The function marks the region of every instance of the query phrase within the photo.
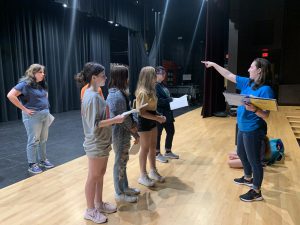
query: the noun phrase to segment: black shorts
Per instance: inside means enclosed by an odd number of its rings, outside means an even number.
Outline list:
[[[138,132],[142,132],[149,131],[156,127],[156,121],[144,118],[140,116],[138,116]],[[156,111],[147,111],[150,113],[154,115],[156,115]]]

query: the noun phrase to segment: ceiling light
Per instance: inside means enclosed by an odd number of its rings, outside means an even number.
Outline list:
[[[117,23],[116,22],[114,26],[117,27],[120,25]]]
[[[109,20],[108,23],[113,24],[114,22],[115,21]]]
[[[65,8],[67,8],[67,4],[64,3],[63,6]]]

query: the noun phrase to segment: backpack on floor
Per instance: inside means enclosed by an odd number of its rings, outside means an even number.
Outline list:
[[[275,163],[276,161],[280,161],[284,159],[284,147],[283,143],[281,139],[270,139],[269,142],[270,151],[269,154],[266,154],[264,160],[264,161],[267,165],[271,165]]]

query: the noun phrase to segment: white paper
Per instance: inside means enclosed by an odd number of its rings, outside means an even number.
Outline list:
[[[177,109],[180,108],[187,106],[188,106],[187,95],[183,95],[182,97],[178,98],[173,98],[173,100],[174,101],[170,102],[170,106],[171,110]]]
[[[49,128],[50,126],[53,122],[55,118],[53,115],[49,114],[48,117],[48,124]]]
[[[143,105],[136,109],[133,109],[129,111],[124,112],[120,115],[126,116],[130,114],[139,112],[141,108],[145,107],[149,104],[147,103]]]
[[[233,106],[238,106],[243,105],[243,102],[246,96],[234,93],[231,93],[223,92],[223,94],[225,97],[226,102],[230,105]]]
[[[137,109],[133,109],[129,111],[127,111],[122,113],[121,115],[126,116],[131,114],[134,113],[138,112],[138,110]]]
[[[129,154],[132,155],[134,155],[138,153],[140,149],[140,144],[139,143],[137,144],[133,144],[129,150]]]

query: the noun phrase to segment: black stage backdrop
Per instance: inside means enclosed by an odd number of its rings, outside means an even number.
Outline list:
[[[207,1],[207,14],[206,37],[206,60],[215,62],[224,67],[224,63],[228,42],[228,0],[216,0],[214,1]],[[208,117],[213,115],[213,113],[225,110],[225,101],[224,97],[222,93],[224,90],[224,80],[213,67],[205,70],[204,85],[204,92],[202,114],[203,117]]]
[[[137,4],[136,1],[128,0],[54,0],[55,2],[60,3],[64,3],[70,6],[75,7],[78,11],[86,13],[90,16],[101,18],[107,21],[111,20],[129,29],[137,31],[141,31],[142,24],[143,20],[141,20],[142,16],[143,8],[143,4]]]
[[[142,67],[147,66],[149,65],[149,61],[148,56],[145,50],[144,43],[142,37],[142,35],[138,32],[130,31],[129,29],[128,34],[128,55],[130,75],[129,82],[129,87],[131,95],[131,101],[134,97],[134,96],[139,75],[139,73]]]
[[[42,5],[37,3],[39,1],[33,1],[38,4],[32,4],[32,1],[18,1],[18,5],[15,1],[7,1],[0,4],[0,86],[0,122],[14,120],[21,118],[20,111],[12,104],[8,100],[6,96],[10,89],[16,85],[28,66],[34,63],[39,63],[46,66],[47,79],[49,86],[49,91],[50,111],[56,113],[75,109],[79,109],[80,105],[78,88],[74,80],[74,75],[81,70],[85,62],[91,61],[95,61],[104,65],[109,73],[110,51],[109,30],[108,23],[96,18],[86,16],[86,15],[75,10],[65,9],[59,4],[55,3]]]

